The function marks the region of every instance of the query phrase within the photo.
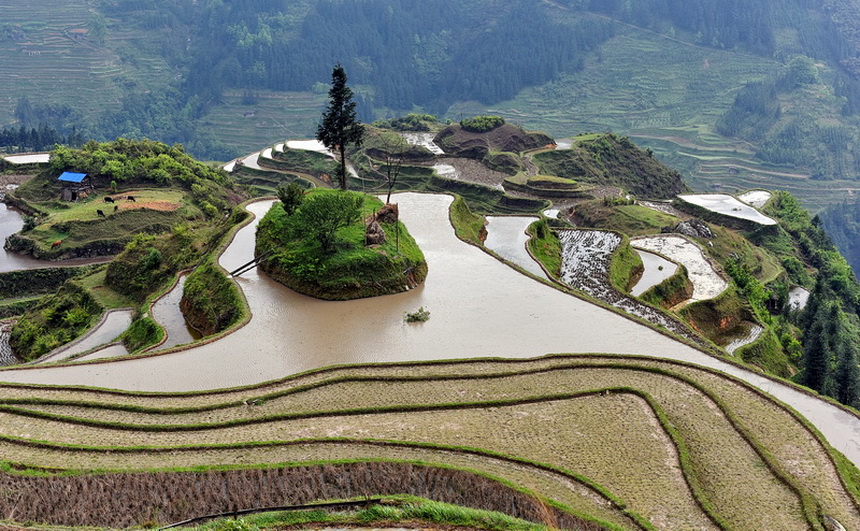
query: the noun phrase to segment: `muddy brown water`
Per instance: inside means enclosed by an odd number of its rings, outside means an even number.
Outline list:
[[[448,220],[449,196],[407,193],[394,196],[400,206],[401,218],[424,251],[430,269],[425,285],[402,294],[345,302],[326,302],[299,295],[254,270],[238,279],[254,315],[250,323],[220,340],[172,354],[88,365],[0,370],[0,381],[89,386],[150,391],[201,390],[251,384],[334,364],[463,358],[487,356],[525,358],[556,352],[588,352],[650,355],[695,363],[737,376],[792,406],[814,424],[832,444],[856,464],[860,464],[860,419],[829,403],[758,374],[724,362],[637,323],[524,276],[479,249],[457,239]],[[243,228],[219,260],[228,271],[248,261],[253,254],[255,223]],[[432,312],[428,322],[417,324],[404,323],[403,314],[421,306]],[[259,217],[272,205],[271,201],[252,204],[250,210]]]
[[[157,348],[161,350],[192,342],[200,338],[201,334],[189,326],[179,308],[187,275],[183,273],[173,288],[153,304],[151,312],[153,319],[161,325],[165,330],[167,338],[163,344]]]
[[[529,225],[538,220],[538,217],[528,216],[487,216],[487,237],[484,245],[495,252],[503,258],[518,265],[533,274],[541,278],[549,279],[541,267],[531,256],[528,252],[526,246],[529,237],[525,232]]]
[[[36,259],[30,256],[9,252],[4,249],[0,249],[0,272],[6,272],[20,270],[67,266],[77,266],[105,262],[109,257],[83,258],[54,261]],[[7,238],[11,235],[20,231],[23,227],[23,218],[20,212],[8,207],[5,203],[0,203],[0,245],[4,245]]]

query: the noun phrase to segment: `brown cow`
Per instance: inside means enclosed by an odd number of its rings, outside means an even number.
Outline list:
[[[58,240],[54,242],[53,241],[51,248],[54,249],[58,247],[62,244],[63,240]]]

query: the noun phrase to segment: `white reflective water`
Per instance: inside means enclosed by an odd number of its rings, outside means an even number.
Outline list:
[[[505,259],[519,266],[540,278],[549,279],[541,267],[528,252],[526,245],[529,238],[525,231],[530,224],[538,220],[540,218],[529,216],[487,216],[487,237],[484,243],[487,248],[492,250]]]
[[[720,214],[745,220],[754,222],[761,225],[771,226],[778,224],[775,220],[762,214],[757,210],[749,205],[740,201],[734,197],[722,194],[683,194],[678,196],[682,200]]]
[[[160,350],[192,342],[201,335],[189,327],[180,309],[180,304],[187,275],[183,274],[172,289],[157,300],[151,308],[152,318],[164,328],[167,335],[165,342],[156,348]]]
[[[658,255],[641,249],[634,249],[640,257],[644,267],[642,275],[636,284],[631,288],[630,293],[635,296],[639,296],[652,287],[662,282],[674,274],[678,268],[677,264]]]

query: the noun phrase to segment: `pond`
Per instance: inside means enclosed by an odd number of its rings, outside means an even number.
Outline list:
[[[477,248],[457,239],[448,221],[449,196],[410,193],[397,195],[402,219],[423,250],[430,266],[426,284],[407,293],[346,302],[326,302],[299,295],[254,271],[238,279],[254,315],[248,325],[216,341],[171,354],[93,364],[0,371],[0,381],[91,386],[133,390],[166,391],[202,390],[252,384],[334,364],[462,358],[486,356],[528,358],[554,352],[581,352],[641,354],[696,363],[737,376],[792,406],[814,424],[835,447],[855,463],[860,463],[860,419],[831,404],[752,371],[731,365],[614,313],[540,283],[517,272]],[[230,270],[246,262],[253,253],[255,222],[241,230],[220,259],[221,265]],[[409,325],[403,321],[403,312],[416,310],[420,305],[431,311],[429,322]],[[258,202],[248,208],[260,217],[273,202]]]

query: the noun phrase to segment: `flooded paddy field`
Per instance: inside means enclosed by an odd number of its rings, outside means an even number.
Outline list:
[[[630,290],[631,294],[637,297],[652,287],[659,284],[673,275],[677,270],[677,264],[659,255],[646,251],[637,248],[636,251],[642,261],[644,269],[642,275],[638,281]]]
[[[618,309],[671,331],[694,342],[702,341],[679,321],[670,316],[619,291],[612,286],[609,280],[609,268],[612,253],[621,242],[621,237],[613,232],[579,229],[559,230],[559,238],[562,243],[561,281],[566,284]]]
[[[493,251],[503,258],[519,266],[538,277],[550,280],[542,268],[527,251],[526,245],[529,238],[525,231],[534,222],[540,218],[528,216],[487,216],[487,237],[484,243],[485,247]]]
[[[247,298],[253,317],[247,325],[216,341],[165,355],[92,364],[0,370],[0,381],[90,386],[134,390],[163,391],[202,390],[252,384],[326,366],[354,363],[488,357],[529,358],[553,352],[599,352],[647,355],[696,363],[735,375],[794,407],[820,429],[831,443],[856,463],[860,462],[860,419],[820,399],[756,373],[725,362],[624,317],[537,282],[517,272],[477,248],[457,240],[447,218],[451,197],[423,194],[397,194],[402,219],[424,251],[431,271],[424,285],[409,292],[377,298],[343,302],[326,302],[299,295],[253,270],[237,280]],[[228,271],[248,261],[253,250],[255,223],[240,230],[219,261]],[[403,314],[421,306],[431,311],[430,321],[416,325],[404,323]],[[258,202],[248,207],[259,217],[271,206],[272,202]]]
[[[699,301],[714,298],[725,290],[729,285],[719,274],[705,256],[701,249],[695,244],[680,235],[656,235],[631,239],[631,245],[636,248],[661,254],[685,266],[694,288],[691,300]]]
[[[448,220],[449,196],[421,194],[397,194],[401,217],[424,252],[430,268],[425,284],[404,294],[342,302],[323,301],[297,294],[254,270],[237,279],[254,315],[249,324],[217,341],[166,355],[96,365],[0,372],[0,381],[36,381],[155,391],[207,389],[250,384],[325,366],[346,363],[423,360],[489,356],[530,357],[551,352],[596,352],[693,355],[698,351],[627,318],[537,282],[506,266],[486,253],[457,239]],[[246,262],[253,254],[255,223],[242,229],[219,260],[228,271]],[[402,316],[423,306],[432,313],[429,322],[418,324],[406,324]],[[258,202],[249,207],[259,217],[271,206],[272,202]]]
[[[757,210],[751,206],[731,196],[722,194],[682,194],[677,197],[681,200],[719,214],[749,221],[762,225],[769,226],[778,224],[775,220],[762,214]]]
[[[736,197],[742,201],[756,208],[762,208],[772,196],[771,192],[764,190],[751,190]]]
[[[153,305],[151,311],[153,319],[164,328],[167,335],[165,342],[156,349],[165,349],[192,342],[201,337],[199,333],[189,327],[179,307],[187,275],[183,274],[172,289],[156,301]]]

